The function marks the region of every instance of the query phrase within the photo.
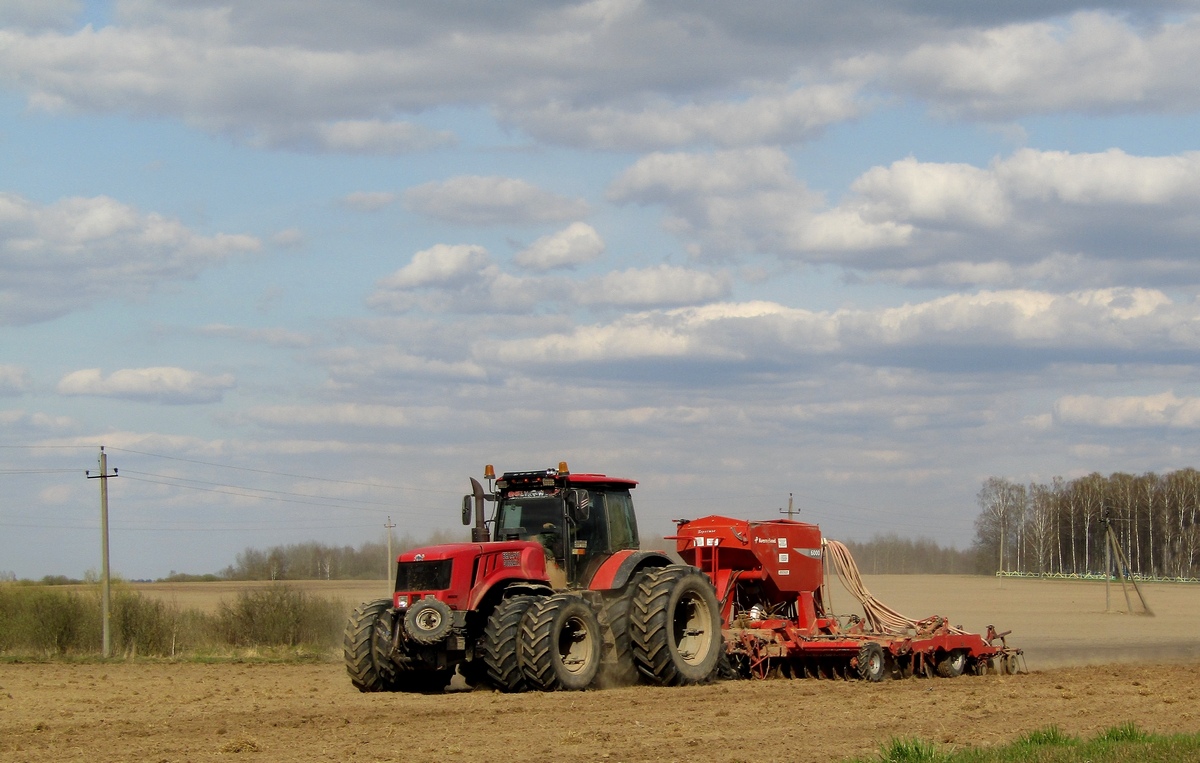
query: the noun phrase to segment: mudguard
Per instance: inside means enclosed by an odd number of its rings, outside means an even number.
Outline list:
[[[632,576],[640,569],[666,566],[677,563],[664,553],[656,551],[624,550],[615,553],[602,563],[593,575],[588,584],[590,590],[599,591],[618,590],[624,587]]]

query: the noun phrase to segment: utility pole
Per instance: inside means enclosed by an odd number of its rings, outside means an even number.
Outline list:
[[[110,619],[110,579],[109,556],[108,501],[107,479],[118,476],[116,468],[110,475],[107,470],[107,456],[102,445],[100,446],[99,463],[100,473],[94,476],[85,470],[85,478],[100,480],[101,516],[100,520],[101,538],[101,591],[102,623],[102,658],[111,658]]]
[[[786,514],[788,519],[792,520],[795,513],[797,513],[794,509],[793,498],[793,494],[789,491],[789,496],[788,507],[786,510],[782,509],[778,510],[782,514]]]
[[[384,525],[387,530],[387,554],[388,556],[386,568],[385,579],[390,582],[392,578],[392,566],[394,562],[394,558],[392,550],[392,530],[396,525],[392,523],[389,515],[387,519],[387,523]]]

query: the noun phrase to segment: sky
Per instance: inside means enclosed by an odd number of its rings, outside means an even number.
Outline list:
[[[670,2],[429,2],[144,0],[0,0],[0,574],[82,576],[100,567],[98,456],[107,453],[112,572],[133,579],[222,570],[243,550],[311,541],[356,546],[365,542],[455,530],[470,475],[555,466],[632,478],[643,536],[670,535],[672,519],[717,513],[770,520],[789,504],[834,539],[861,540],[889,532],[965,549],[973,541],[980,486],[991,475],[1019,481],[1200,466],[1200,256],[1200,2],[1170,2]]]

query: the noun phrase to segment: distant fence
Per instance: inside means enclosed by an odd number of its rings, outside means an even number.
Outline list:
[[[1114,575],[1105,575],[1101,573],[1044,573],[1013,571],[997,571],[996,577],[1020,578],[1076,580],[1102,581],[1107,580],[1116,582],[1120,579]],[[1126,578],[1139,582],[1170,583],[1200,583],[1200,578],[1194,577],[1170,577],[1130,573]]]

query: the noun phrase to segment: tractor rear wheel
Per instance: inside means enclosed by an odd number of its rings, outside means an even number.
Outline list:
[[[388,598],[364,603],[354,610],[349,619],[344,634],[343,648],[346,667],[353,685],[361,692],[393,691],[397,688],[395,667],[387,657],[387,649],[391,646],[389,637],[394,624],[388,611],[393,603]]]
[[[605,601],[603,613],[607,629],[607,639],[611,641],[611,650],[605,655],[602,667],[602,680],[606,685],[623,686],[636,684],[639,675],[633,656],[630,635],[630,617],[631,597],[628,590]]]
[[[861,645],[856,658],[856,671],[863,680],[870,682],[878,682],[884,679],[888,671],[884,650],[880,644],[876,642],[867,641]]]
[[[575,691],[588,688],[596,679],[600,666],[602,639],[599,622],[593,610],[581,597],[567,594],[558,594],[545,599],[522,620],[518,651],[519,657],[526,680],[534,688],[546,691],[564,690]]]
[[[488,681],[499,690],[505,692],[520,692],[528,689],[519,658],[518,647],[522,618],[540,599],[534,596],[514,596],[500,602],[489,617],[484,630],[484,661]]]
[[[684,565],[671,565],[649,571],[639,580],[633,596],[630,617],[630,632],[633,655],[639,671],[653,682],[664,685],[689,685],[711,680],[715,673],[722,646],[719,609],[712,584],[698,569]]]

